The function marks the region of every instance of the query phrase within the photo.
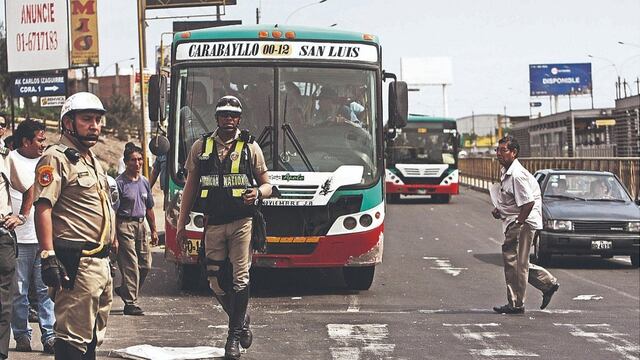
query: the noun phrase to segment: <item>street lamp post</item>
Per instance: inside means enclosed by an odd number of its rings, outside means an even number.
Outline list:
[[[616,95],[616,99],[619,99],[621,94],[620,87],[620,74],[617,65],[611,60],[607,58],[591,55],[593,54],[589,54],[587,55],[589,58],[602,60],[609,63],[615,70],[617,79],[616,86],[616,90],[617,94]]]
[[[284,23],[286,24],[293,15],[303,9],[311,6],[320,4],[325,2],[328,0],[320,0],[303,6],[296,9],[289,14],[286,19]]]

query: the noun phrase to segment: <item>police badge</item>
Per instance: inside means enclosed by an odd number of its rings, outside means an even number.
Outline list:
[[[239,153],[238,153],[234,151],[230,154],[230,158],[232,161],[236,161],[239,157]]]

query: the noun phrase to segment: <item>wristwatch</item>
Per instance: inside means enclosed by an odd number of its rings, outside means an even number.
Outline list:
[[[51,256],[55,256],[55,251],[53,250],[42,250],[42,252],[40,254],[41,259],[45,259]]]
[[[516,219],[515,224],[517,226],[522,226],[523,224],[523,223]]]
[[[18,214],[16,215],[18,218],[23,224],[26,223],[27,219],[25,215],[21,214]]]

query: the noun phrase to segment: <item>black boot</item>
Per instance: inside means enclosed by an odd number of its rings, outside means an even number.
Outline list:
[[[229,331],[226,345],[225,346],[225,358],[230,359],[239,359],[240,357],[239,343],[243,327],[245,324],[245,316],[249,299],[249,289],[247,288],[238,291],[232,291],[232,311],[229,317]]]
[[[241,330],[237,329],[233,329],[229,328],[227,340],[225,346],[225,359],[229,359],[234,360],[240,359],[241,354],[240,353],[239,343]]]
[[[252,332],[250,328],[250,317],[248,313],[246,313],[245,318],[243,325],[241,329],[240,339],[240,343],[243,348],[247,349],[251,346],[253,337]]]
[[[55,355],[55,360],[82,360],[82,356],[83,356],[82,352],[78,349],[74,347],[67,342],[56,338],[54,345]]]

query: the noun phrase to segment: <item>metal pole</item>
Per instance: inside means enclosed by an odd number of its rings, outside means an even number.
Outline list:
[[[144,93],[145,95],[144,85],[145,54],[145,16],[146,0],[138,0],[138,20],[139,54],[140,78],[140,95],[141,129],[142,135],[141,146],[143,150],[143,175],[148,178],[148,163],[147,153],[148,147],[146,129],[146,115]]]
[[[576,158],[576,143],[575,124],[575,119],[573,111],[571,109],[570,113],[571,123],[571,129],[572,149],[572,157]]]
[[[447,99],[446,88],[446,84],[442,84],[443,100],[443,115],[444,117],[448,117],[448,111],[447,106],[448,108]]]

